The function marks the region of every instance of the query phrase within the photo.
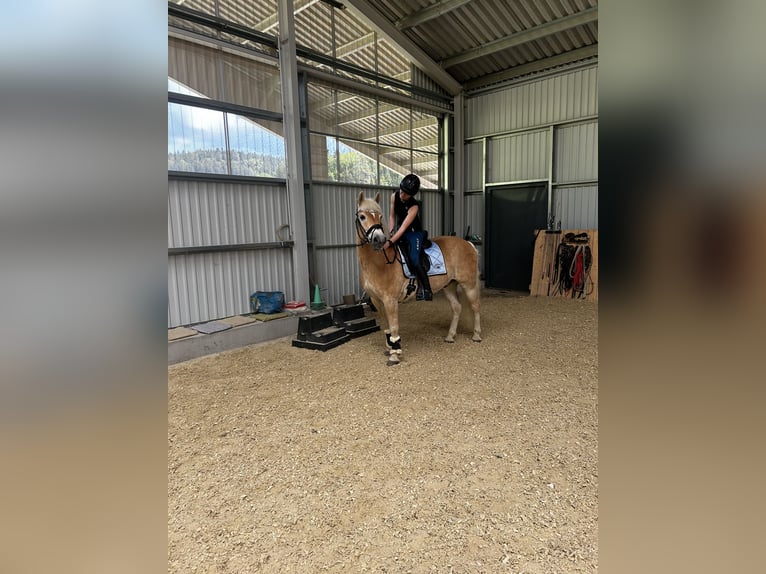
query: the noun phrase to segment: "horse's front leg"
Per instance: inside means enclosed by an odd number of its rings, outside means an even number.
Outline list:
[[[387,366],[390,366],[399,364],[402,351],[401,348],[401,339],[399,335],[398,314],[398,301],[394,298],[388,298],[383,301],[385,312],[387,319],[388,327],[385,331],[388,351],[388,357]]]
[[[384,352],[384,356],[389,356],[391,351],[390,332],[389,323],[386,310],[380,299],[370,294],[370,301],[377,313],[386,337],[386,349]]]

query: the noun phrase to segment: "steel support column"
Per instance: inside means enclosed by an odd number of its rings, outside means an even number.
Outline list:
[[[464,204],[465,182],[465,131],[464,127],[465,117],[465,98],[462,92],[455,96],[453,105],[454,113],[454,194],[453,217],[453,229],[458,236],[463,236],[465,227]]]
[[[299,101],[296,48],[294,26],[293,0],[283,0],[278,2],[280,31],[278,48],[279,53],[285,145],[287,166],[287,186],[290,215],[290,228],[291,238],[294,243],[292,262],[293,274],[293,288],[297,300],[310,301],[307,231],[303,167],[303,156],[301,148],[301,127]]]

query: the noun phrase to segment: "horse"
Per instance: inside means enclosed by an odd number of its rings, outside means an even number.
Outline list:
[[[383,248],[387,238],[383,228],[379,192],[374,199],[364,198],[364,192],[359,192],[355,226],[358,239],[357,248],[361,286],[367,292],[374,307],[380,311],[386,337],[387,366],[399,364],[402,351],[399,332],[398,309],[399,303],[412,299],[416,292],[407,289],[410,281],[404,274],[396,247]],[[436,293],[443,290],[451,306],[453,314],[445,342],[454,343],[462,305],[459,300],[457,289],[459,283],[469,302],[474,316],[473,342],[481,342],[480,313],[480,283],[477,248],[471,243],[456,236],[441,236],[430,239],[441,248],[446,266],[446,274],[430,276],[432,291]]]

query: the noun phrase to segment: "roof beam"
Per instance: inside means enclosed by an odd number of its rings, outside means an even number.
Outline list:
[[[427,147],[434,147],[438,146],[438,136],[418,139],[412,142],[413,149],[417,151],[422,150]],[[383,142],[380,144],[381,148],[385,148],[389,151],[380,151],[381,155],[388,155],[402,152],[403,151],[409,153],[409,149],[403,149],[400,147],[390,147],[390,144]]]
[[[545,23],[485,44],[475,49],[466,51],[453,57],[442,60],[439,64],[446,69],[471,60],[526,43],[587,23],[598,20],[598,7],[592,7],[577,13]]]
[[[335,99],[331,96],[327,97],[310,102],[311,109],[316,112],[331,106],[335,104]],[[337,103],[342,103],[356,98],[363,97],[363,96],[349,92],[342,92],[338,94]],[[409,79],[410,71],[402,72],[393,76],[393,79],[404,81]]]
[[[375,43],[375,32],[373,31],[350,42],[341,46],[337,47],[335,55],[336,58],[343,58],[361,50]]]
[[[388,126],[378,130],[377,136],[382,137],[390,136],[405,132],[421,130],[425,128],[434,128],[438,126],[430,119],[422,119],[411,122],[404,122],[394,125]],[[355,136],[361,139],[370,140],[376,137],[376,132],[366,132]]]
[[[279,22],[278,12],[259,22],[253,24],[253,28],[261,32],[265,32],[277,26]],[[320,0],[296,0],[294,3],[294,15],[304,10]]]
[[[361,19],[376,30],[401,51],[421,69],[451,95],[454,96],[462,91],[462,86],[458,81],[399,30],[394,27],[391,22],[367,2],[362,0],[344,0],[347,9],[357,17]]]
[[[339,116],[336,122],[339,125],[365,120],[390,112],[400,111],[401,107],[396,105],[381,103],[378,109],[374,106],[365,109]]]
[[[526,64],[520,65],[501,72],[485,76],[466,82],[464,87],[467,91],[487,86],[491,84],[497,83],[513,79],[520,76],[544,70],[549,68],[568,64],[598,55],[598,45],[594,44],[547,58],[530,62]]]
[[[469,0],[443,0],[418,11],[413,13],[395,22],[395,27],[399,30],[414,27],[441,16],[454,10],[471,1]]]

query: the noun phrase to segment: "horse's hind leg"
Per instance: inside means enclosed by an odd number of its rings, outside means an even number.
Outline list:
[[[462,307],[457,291],[457,283],[453,281],[446,285],[443,290],[449,302],[453,312],[452,318],[448,333],[445,339],[446,342],[453,343],[459,320]]]
[[[471,286],[461,285],[473,312],[474,318],[474,330],[472,340],[476,342],[481,342],[480,309],[480,287],[477,280],[477,283]]]

